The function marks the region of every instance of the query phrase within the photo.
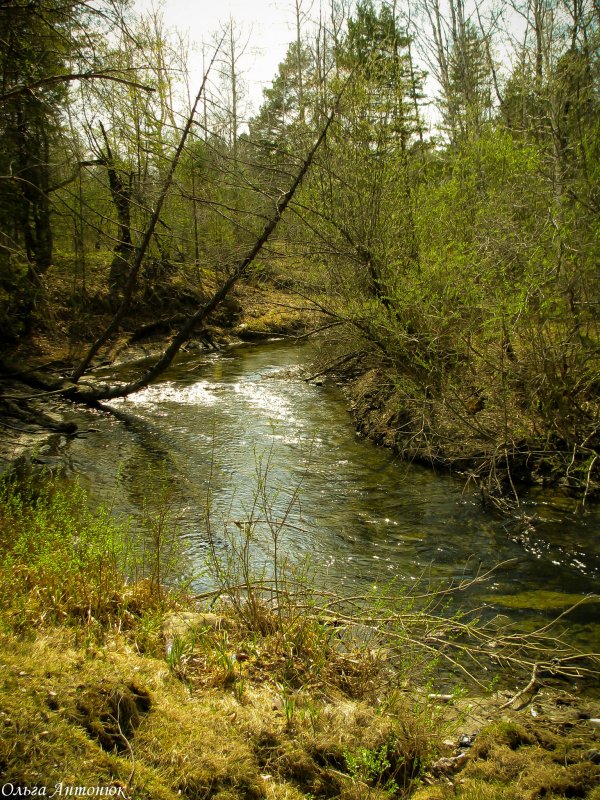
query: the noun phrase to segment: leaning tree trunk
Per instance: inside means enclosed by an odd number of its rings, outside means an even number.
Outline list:
[[[123,291],[123,299],[109,324],[92,345],[80,364],[73,372],[72,378],[75,382],[83,375],[89,366],[94,356],[118,328],[129,309],[137,279],[140,270],[152,237],[156,228],[163,205],[170,188],[186,142],[192,127],[196,110],[205,89],[206,82],[211,68],[221,47],[222,38],[214,53],[195,100],[187,121],[151,218],[140,245],[136,248],[133,260]]]
[[[105,386],[90,390],[82,390],[75,387],[66,391],[65,395],[71,399],[89,403],[126,396],[146,386],[162,373],[170,364],[181,347],[189,338],[193,332],[203,321],[227,296],[237,281],[248,273],[249,268],[278,225],[282,215],[289,204],[310,167],[317,151],[324,140],[337,111],[337,103],[304,161],[291,186],[277,201],[273,214],[266,224],[261,234],[244,258],[240,261],[230,276],[213,295],[211,299],[197,310],[195,314],[186,320],[167,348],[155,363],[137,379],[125,385]]]

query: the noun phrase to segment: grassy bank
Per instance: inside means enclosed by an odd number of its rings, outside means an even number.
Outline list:
[[[385,798],[415,796],[419,800],[464,800],[598,797],[597,730],[585,717],[594,716],[593,707],[567,693],[524,685],[532,660],[543,665],[550,656],[550,640],[515,638],[515,633],[497,629],[492,637],[500,659],[485,652],[492,635],[466,616],[447,618],[439,591],[345,599],[313,590],[280,567],[276,586],[267,582],[240,585],[235,565],[212,563],[220,589],[202,598],[192,597],[185,584],[166,590],[155,552],[140,547],[134,531],[104,508],[92,508],[80,488],[49,484],[3,487],[0,505],[1,612],[0,777],[17,794],[40,787],[95,787],[130,798]],[[476,663],[522,670],[524,691],[513,695],[474,689],[467,676]],[[595,665],[558,649],[553,650],[583,673]],[[451,689],[441,691],[441,666]]]

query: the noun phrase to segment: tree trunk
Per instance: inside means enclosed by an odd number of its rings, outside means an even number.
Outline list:
[[[50,219],[49,182],[49,142],[47,132],[43,129],[44,122],[27,120],[23,109],[18,109],[17,114],[17,125],[20,137],[19,154],[19,173],[22,202],[20,221],[21,232],[23,236],[29,265],[28,274],[29,282],[35,287],[39,287],[41,277],[48,269],[52,262],[52,251],[53,243]]]
[[[193,123],[196,110],[204,91],[209,72],[220,49],[223,40],[222,38],[214,53],[197,95],[184,129],[178,146],[172,161],[147,229],[141,242],[135,253],[135,257],[127,278],[123,293],[123,299],[109,324],[93,344],[84,358],[73,374],[72,378],[75,382],[84,374],[94,356],[113,334],[128,311],[139,272],[159,218],[161,212]]]
[[[118,241],[113,251],[113,258],[110,269],[109,278],[109,284],[112,297],[116,300],[124,289],[134,249],[131,233],[131,180],[126,187],[117,169],[106,131],[101,121],[100,126],[105,145],[106,153],[104,163],[107,168],[111,195],[116,211],[119,230],[117,237]]]

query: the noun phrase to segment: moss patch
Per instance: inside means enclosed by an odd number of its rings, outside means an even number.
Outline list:
[[[600,783],[600,766],[593,762],[591,745],[598,742],[597,735],[582,723],[559,736],[545,724],[504,719],[488,726],[481,731],[474,746],[468,753],[464,767],[450,783],[420,788],[414,796],[415,800],[448,800],[456,798],[463,800],[526,800],[576,798],[597,799],[597,787]]]
[[[588,603],[600,603],[600,598],[596,596],[585,598],[579,595],[546,590],[534,590],[511,595],[489,595],[484,598],[489,603],[515,609],[529,609],[542,611],[549,610],[561,610],[569,608],[577,604]]]
[[[82,785],[125,786],[135,798],[214,797],[224,798],[333,797],[361,796],[357,787],[366,780],[376,798],[381,788],[379,775],[356,776],[349,768],[353,754],[376,753],[386,748],[389,775],[409,785],[406,764],[414,764],[416,755],[426,764],[436,747],[436,736],[423,736],[424,727],[408,721],[412,713],[406,708],[382,715],[370,704],[352,700],[318,701],[308,693],[297,696],[293,715],[284,713],[281,684],[249,684],[242,697],[226,686],[193,689],[175,677],[164,661],[135,653],[121,635],[112,636],[101,648],[79,644],[73,631],[55,631],[28,641],[5,637],[2,641],[0,716],[3,732],[0,748],[3,779],[16,785],[53,787],[57,783]]]

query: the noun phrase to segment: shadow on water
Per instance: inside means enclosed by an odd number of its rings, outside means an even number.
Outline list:
[[[455,581],[506,561],[487,584],[473,587],[466,601],[529,623],[558,613],[598,587],[600,513],[593,507],[574,514],[561,495],[533,493],[526,501],[534,503],[541,520],[527,531],[517,523],[495,518],[482,510],[477,494],[465,491],[460,480],[399,461],[388,451],[374,446],[356,434],[338,389],[311,385],[302,381],[301,370],[310,357],[309,345],[288,342],[238,347],[227,352],[183,356],[159,382],[112,406],[130,419],[126,425],[107,415],[98,415],[94,423],[100,432],[85,440],[75,440],[71,453],[73,469],[86,475],[94,492],[114,498],[115,509],[136,517],[148,496],[158,496],[166,475],[180,522],[180,534],[192,561],[200,567],[205,561],[208,547],[204,512],[209,489],[215,518],[239,522],[248,519],[256,496],[257,472],[265,472],[274,515],[283,515],[292,496],[298,491],[284,545],[286,557],[297,564],[308,558],[316,565],[320,581],[333,588],[379,586],[393,579],[411,584],[424,575],[433,580]],[[570,622],[574,640],[598,649],[598,604],[579,606]],[[256,554],[257,560],[268,558],[266,546]],[[129,368],[123,368],[119,378],[127,379]],[[216,545],[226,547],[226,537],[220,537]]]

